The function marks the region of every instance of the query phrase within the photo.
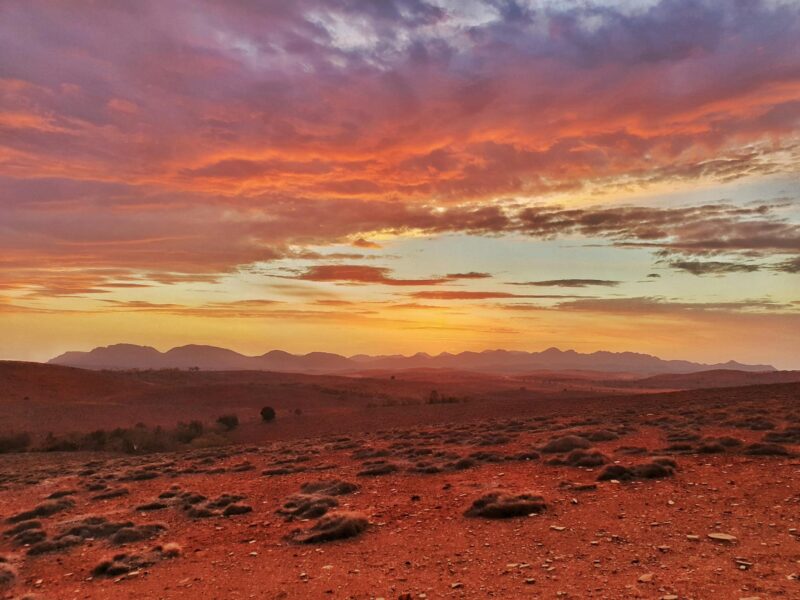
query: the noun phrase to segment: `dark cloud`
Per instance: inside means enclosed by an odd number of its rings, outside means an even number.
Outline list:
[[[615,314],[647,314],[712,312],[739,313],[781,311],[791,311],[792,307],[787,304],[766,299],[760,299],[725,302],[686,302],[660,297],[632,297],[628,298],[601,298],[579,299],[562,302],[557,305],[557,310],[582,311]]]
[[[776,271],[793,274],[800,273],[800,256],[798,256],[779,263],[773,267]]]
[[[619,285],[619,281],[612,280],[590,279],[560,279],[556,280],[550,280],[519,282],[511,282],[512,285],[525,285],[547,287],[558,287],[579,288],[593,286],[601,286],[614,287]]]
[[[570,234],[606,238],[619,246],[653,248],[664,251],[701,254],[730,252],[787,253],[800,252],[800,224],[785,220],[776,213],[776,206],[766,203],[750,207],[742,207],[726,203],[715,203],[694,206],[676,207],[652,207],[632,206],[596,207],[570,209],[556,206],[544,206],[525,208],[519,215],[519,228],[529,235],[546,238]]]
[[[518,294],[506,292],[494,291],[463,291],[459,290],[453,291],[437,290],[435,291],[421,291],[410,294],[411,297],[419,299],[438,300],[477,300],[494,299],[527,298],[549,299],[560,298],[573,298],[576,296],[562,295],[538,295]]]
[[[491,278],[491,274],[487,273],[472,271],[474,272],[456,273],[447,274],[447,279],[482,279]]]
[[[710,274],[717,275],[746,272],[753,272],[760,269],[759,265],[753,264],[718,261],[678,260],[673,260],[668,262],[668,266],[673,269],[685,271],[695,275],[705,275]]]
[[[490,276],[487,274],[474,272],[449,274],[445,276],[423,279],[407,279],[397,278],[391,275],[392,271],[387,268],[362,265],[314,265],[293,278],[300,280],[319,282],[354,283],[361,284],[378,284],[394,286],[423,286],[444,284],[462,279],[477,279]]]
[[[294,279],[318,282],[353,283],[364,284],[379,284],[397,286],[407,286],[436,285],[449,281],[444,278],[416,279],[399,279],[391,276],[391,270],[387,268],[358,265],[317,265],[308,268],[302,273],[296,276]]]

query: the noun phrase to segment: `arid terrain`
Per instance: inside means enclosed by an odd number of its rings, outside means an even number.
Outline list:
[[[359,379],[241,372],[235,385],[227,374],[170,372],[108,373],[20,363],[5,363],[4,426],[29,424],[51,410],[67,416],[65,405],[80,406],[86,430],[138,418],[136,407],[166,422],[219,414],[223,409],[240,414],[242,425],[230,434],[230,445],[139,455],[92,452],[11,453],[0,456],[0,584],[4,598],[386,598],[677,598],[800,598],[800,383],[787,383],[640,394],[647,386],[562,373],[559,393],[510,379],[437,373],[440,393],[468,397],[468,401],[398,405],[400,397],[420,399],[432,386],[432,374],[417,373]],[[160,411],[154,411],[156,392],[169,377],[181,383]],[[274,422],[258,423],[257,410],[268,396],[278,415]],[[55,417],[43,430],[75,430],[75,420],[60,424]],[[563,378],[597,387],[564,391]],[[30,411],[21,415],[19,393],[27,395]],[[553,374],[538,374],[532,381],[559,379]]]
[[[800,0],[0,0],[0,600],[800,600]]]

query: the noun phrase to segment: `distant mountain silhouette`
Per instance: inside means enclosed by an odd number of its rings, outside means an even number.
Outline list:
[[[246,356],[230,350],[213,346],[189,345],[175,348],[163,353],[151,347],[128,344],[117,344],[99,348],[86,352],[68,352],[51,359],[49,363],[92,369],[131,369],[198,368],[204,370],[261,370],[308,373],[343,373],[368,369],[400,370],[422,368],[453,369],[500,373],[522,373],[538,370],[578,370],[643,374],[691,373],[713,369],[720,369],[755,372],[776,371],[771,365],[747,365],[732,361],[722,364],[705,364],[679,360],[663,360],[651,355],[629,352],[620,353],[601,351],[587,354],[550,348],[542,352],[488,350],[481,352],[443,353],[433,356],[423,353],[408,356],[396,355],[378,356],[358,355],[347,357],[332,353],[314,352],[299,356],[275,349],[260,356]]]

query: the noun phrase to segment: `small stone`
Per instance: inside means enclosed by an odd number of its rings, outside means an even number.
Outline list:
[[[721,542],[726,543],[734,543],[738,541],[736,537],[730,534],[722,533],[709,533],[708,538],[712,540]]]
[[[637,580],[641,583],[648,583],[652,582],[654,575],[651,573],[647,573],[642,575]]]

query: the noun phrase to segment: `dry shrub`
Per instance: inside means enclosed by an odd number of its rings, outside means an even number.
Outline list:
[[[590,441],[583,437],[573,435],[569,435],[553,439],[542,447],[540,451],[547,453],[563,453],[570,452],[577,449],[585,449],[590,447],[591,445]]]
[[[393,473],[399,470],[399,468],[396,464],[387,462],[380,462],[373,464],[366,464],[364,469],[358,472],[356,476],[367,477],[372,477],[385,475]]]
[[[352,483],[341,480],[322,480],[314,482],[308,482],[301,485],[301,491],[306,494],[317,493],[330,496],[336,496],[350,494],[360,489],[357,484]]]
[[[338,506],[338,501],[333,497],[321,494],[306,494],[302,493],[291,495],[277,512],[288,520],[317,518],[326,514],[329,510]]]
[[[71,508],[75,505],[74,501],[68,498],[62,498],[57,500],[48,500],[27,511],[22,512],[7,518],[6,521],[9,523],[16,523],[32,519],[52,516],[57,513]]]
[[[305,544],[320,543],[355,537],[364,532],[368,526],[368,518],[360,512],[341,511],[325,515],[312,527],[302,532],[297,532],[291,537],[294,541]]]
[[[543,498],[539,495],[527,492],[514,495],[502,492],[492,492],[475,500],[472,505],[464,514],[469,517],[480,517],[497,519],[538,514],[546,510],[546,504]]]

